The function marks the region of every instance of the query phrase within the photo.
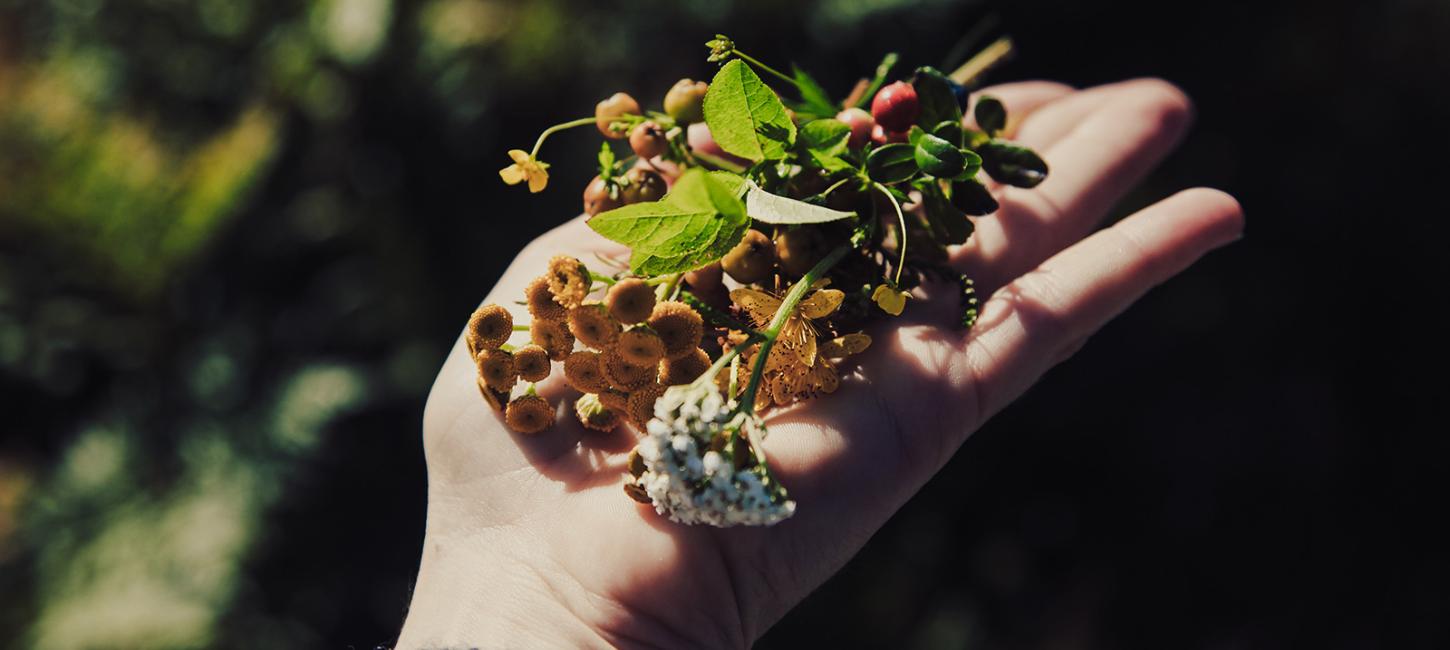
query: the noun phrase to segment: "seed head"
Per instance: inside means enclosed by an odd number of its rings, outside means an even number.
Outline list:
[[[637,278],[628,278],[617,283],[608,291],[605,302],[611,315],[621,323],[630,324],[642,322],[649,318],[656,303],[654,290],[643,281]]]
[[[655,380],[657,372],[655,365],[639,366],[631,364],[615,351],[609,351],[604,353],[601,359],[601,368],[603,376],[612,388],[627,392],[632,392]]]
[[[643,366],[655,366],[665,354],[665,346],[659,335],[646,325],[632,328],[622,333],[619,338],[616,350],[626,361],[634,365]]]
[[[572,351],[574,344],[574,337],[561,322],[540,319],[532,322],[530,326],[530,333],[532,342],[546,350],[550,359],[555,360],[562,360]]]
[[[598,393],[601,404],[613,411],[623,413],[627,408],[628,393],[607,388]]]
[[[597,394],[586,393],[575,402],[575,413],[581,423],[587,428],[603,432],[608,432],[616,428],[620,420],[618,413],[603,406]]]
[[[665,356],[672,359],[682,357],[689,354],[699,346],[703,332],[703,319],[696,311],[684,303],[675,301],[667,301],[656,305],[647,324],[659,335],[665,346]]]
[[[551,369],[551,365],[548,353],[545,349],[538,345],[530,344],[521,347],[513,352],[513,360],[515,369],[521,379],[531,382],[541,381],[549,376]]]
[[[572,387],[584,393],[597,393],[607,388],[608,384],[602,373],[599,352],[580,350],[571,353],[564,361],[564,370],[566,381]]]
[[[496,304],[488,304],[477,309],[470,317],[465,336],[471,352],[475,354],[479,351],[498,348],[507,341],[513,330],[513,319],[511,313],[505,308]]]
[[[555,302],[566,307],[574,307],[581,304],[589,292],[591,282],[588,270],[578,259],[565,255],[557,255],[550,260],[546,277]]]
[[[650,383],[630,393],[627,401],[625,415],[632,424],[642,430],[653,415],[656,401],[665,391],[665,387],[657,383]]]
[[[682,356],[676,359],[666,359],[660,362],[659,370],[660,376],[660,383],[668,386],[687,384],[695,380],[710,367],[711,361],[707,353],[699,348],[695,348],[690,354]]]
[[[507,391],[511,389],[518,378],[512,353],[499,349],[488,349],[480,352],[476,358],[479,375],[489,387],[499,391]]]
[[[505,412],[505,421],[508,427],[517,432],[527,434],[535,434],[553,425],[554,421],[554,408],[538,394],[523,394],[509,402]]]
[[[549,320],[563,322],[567,316],[566,308],[554,301],[554,295],[551,290],[547,276],[541,276],[530,282],[525,291],[525,295],[528,306],[528,311],[535,320]]]
[[[602,350],[611,347],[619,335],[622,326],[611,317],[603,304],[595,302],[578,305],[568,310],[568,329],[580,342],[589,347]]]

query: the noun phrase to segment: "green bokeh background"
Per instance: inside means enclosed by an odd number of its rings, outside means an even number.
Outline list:
[[[1404,371],[1445,316],[1418,286],[1435,256],[1431,169],[1411,162],[1446,138],[1450,11],[1444,2],[1189,4],[1134,2],[884,0],[605,2],[571,0],[0,0],[0,587],[0,648],[293,648],[390,646],[403,617],[420,548],[425,498],[419,423],[426,390],[465,317],[524,242],[575,214],[598,141],[577,133],[550,140],[551,188],[539,197],[500,184],[496,172],[545,125],[589,113],[595,100],[622,88],[653,105],[678,77],[709,77],[703,41],[723,30],[759,59],[801,63],[839,96],[891,49],[909,66],[960,62],[968,32],[1015,35],[1021,53],[996,79],[1057,78],[1079,86],[1150,74],[1180,82],[1199,103],[1199,126],[1180,152],[1117,210],[1119,216],[1191,183],[1219,186],[1238,194],[1250,213],[1249,238],[1155,293],[984,431],[841,574],[772,631],[761,646],[1040,648],[1434,647],[1443,638],[1446,572],[1426,531],[1446,442],[1408,424],[1432,403]],[[1395,336],[1383,336],[1372,314],[1393,319]]]

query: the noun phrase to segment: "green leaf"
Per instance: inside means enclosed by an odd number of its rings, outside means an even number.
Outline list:
[[[952,178],[960,174],[965,170],[966,163],[963,153],[955,146],[945,140],[933,135],[923,133],[918,139],[914,151],[914,159],[918,167],[924,172],[940,178]]]
[[[934,68],[925,66],[917,69],[912,85],[917,93],[920,109],[918,124],[925,128],[932,128],[944,121],[960,122],[962,117],[961,110],[950,82],[944,74]]]
[[[995,180],[1013,186],[1027,188],[1034,187],[1047,177],[1048,169],[1046,163],[1031,149],[1001,139],[993,139],[983,145],[977,150],[981,157],[983,169]]]
[[[607,238],[632,248],[631,266],[636,274],[655,275],[693,270],[717,260],[741,240],[750,223],[737,189],[717,175],[694,169],[682,175],[669,194],[659,201],[633,204],[598,214],[587,221],[590,227]]]
[[[745,195],[746,212],[753,219],[774,224],[806,224],[823,223],[855,217],[855,212],[843,212],[770,193],[751,183]]]
[[[750,67],[739,59],[734,59],[723,65],[710,84],[703,105],[705,120],[716,143],[726,152],[754,161],[783,158],[796,135],[796,127],[787,114],[784,106],[774,91],[767,87]]]
[[[797,112],[816,116],[827,117],[835,115],[838,111],[837,105],[830,99],[829,95],[821,85],[804,70],[793,64],[792,68],[794,80],[801,95],[801,101]]]
[[[919,187],[922,193],[923,208],[935,238],[943,244],[964,244],[974,231],[974,225],[961,210],[957,208],[943,195],[940,185],[934,181]]]
[[[982,96],[977,101],[974,111],[974,116],[979,127],[988,133],[994,135],[1000,132],[1005,128],[1007,116],[1005,108],[1001,102],[994,97]]]
[[[823,155],[838,156],[846,152],[851,129],[844,123],[835,119],[817,119],[803,125],[798,134],[798,143],[808,151]]]
[[[885,55],[876,68],[874,76],[863,95],[856,101],[856,106],[864,108],[872,101],[878,90],[882,87],[899,58],[898,53],[892,52]]]
[[[960,122],[944,121],[932,128],[931,133],[936,136],[958,147],[966,146],[965,133]]]
[[[996,211],[999,207],[998,203],[984,185],[973,178],[952,183],[951,204],[966,214],[974,216],[986,215]]]
[[[723,185],[732,192],[735,197],[740,198],[743,196],[749,184],[746,178],[739,175],[726,171],[711,171],[707,173],[711,178]]]
[[[876,148],[867,156],[867,169],[868,175],[872,180],[884,184],[894,183],[908,180],[917,173],[918,168],[914,155],[914,147],[907,143],[893,143]]]

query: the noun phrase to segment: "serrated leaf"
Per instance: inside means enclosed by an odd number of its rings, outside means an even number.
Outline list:
[[[993,139],[977,149],[982,159],[982,167],[995,180],[1013,186],[1027,188],[1034,187],[1047,177],[1048,169],[1047,164],[1031,149],[1001,139]]]
[[[705,120],[716,143],[726,152],[754,161],[783,158],[796,136],[796,127],[786,113],[785,107],[773,90],[766,86],[751,68],[738,58],[728,62],[718,71],[709,86],[703,105]]]
[[[746,213],[753,219],[774,224],[808,224],[823,223],[855,217],[855,212],[844,212],[773,194],[762,189],[752,183],[747,190],[745,196]]]
[[[935,68],[925,66],[917,69],[912,85],[917,93],[920,111],[917,123],[924,128],[931,128],[944,121],[960,122],[962,117],[961,109],[949,79]]]
[[[918,169],[914,156],[914,148],[908,143],[893,143],[875,149],[867,156],[867,169],[868,175],[872,180],[884,184],[888,184],[908,180],[917,173]]]
[[[977,101],[974,111],[975,120],[980,128],[990,134],[995,135],[1005,128],[1007,118],[1006,109],[1000,101],[990,96],[982,96]]]
[[[845,123],[835,119],[828,119],[813,120],[803,125],[799,130],[798,137],[799,144],[812,153],[818,153],[824,155],[839,156],[847,151],[850,129]]]
[[[736,188],[716,175],[696,169],[684,173],[661,201],[634,204],[601,213],[586,223],[602,236],[632,248],[631,266],[636,274],[655,275],[693,270],[719,259],[741,240],[750,223]]]

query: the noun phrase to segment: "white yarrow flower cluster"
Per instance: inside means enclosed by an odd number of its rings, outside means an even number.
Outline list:
[[[635,479],[635,484],[646,492],[658,512],[677,522],[725,527],[740,525],[772,525],[794,514],[795,503],[786,498],[785,489],[768,477],[761,466],[738,469],[730,457],[709,449],[712,440],[723,432],[733,430],[744,436],[754,429],[764,433],[764,426],[752,414],[736,413],[711,381],[702,384],[671,387],[656,401],[654,418],[648,422],[644,439],[636,447],[647,470]]]

